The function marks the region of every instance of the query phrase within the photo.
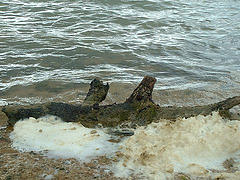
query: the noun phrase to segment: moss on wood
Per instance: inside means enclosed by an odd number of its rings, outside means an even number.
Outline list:
[[[102,81],[95,79],[92,82],[87,96],[84,103],[81,105],[75,105],[64,103],[51,102],[51,103],[42,104],[26,106],[6,106],[1,109],[7,115],[9,124],[14,125],[18,120],[31,117],[38,118],[48,114],[57,116],[63,119],[63,121],[70,122],[79,122],[88,127],[94,127],[100,124],[105,127],[112,127],[124,124],[127,124],[132,127],[136,127],[138,125],[146,125],[152,122],[156,122],[160,119],[167,119],[175,121],[178,117],[184,117],[186,118],[196,116],[200,114],[204,115],[208,115],[215,111],[219,111],[222,116],[227,116],[229,113],[229,109],[239,104],[240,104],[240,96],[233,97],[217,103],[208,105],[189,107],[176,107],[172,106],[166,107],[161,107],[153,102],[152,97],[152,93],[156,79],[152,77],[146,76],[128,99],[124,103],[100,106],[99,103],[105,99],[110,85],[104,85]]]

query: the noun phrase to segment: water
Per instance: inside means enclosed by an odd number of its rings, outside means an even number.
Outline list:
[[[67,102],[80,103],[87,92],[89,83],[94,77],[98,77],[112,84],[106,103],[119,102],[124,101],[144,75],[154,76],[158,79],[154,93],[154,100],[159,103],[165,105],[199,104],[212,102],[236,95],[240,95],[240,2],[236,0],[199,1],[189,0],[170,1],[144,0],[94,0],[90,1],[84,0],[10,0],[1,0],[0,5],[0,105],[11,103],[35,103],[55,100]]]

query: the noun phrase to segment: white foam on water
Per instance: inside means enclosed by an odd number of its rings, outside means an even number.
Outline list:
[[[84,128],[81,124],[75,123],[70,123],[64,122],[60,119],[56,117],[52,116],[47,116],[38,119],[32,118],[26,119],[22,121],[19,121],[15,124],[13,132],[9,135],[12,141],[12,147],[21,151],[28,152],[32,151],[39,152],[46,152],[50,157],[71,158],[75,158],[79,160],[87,162],[96,157],[104,155],[109,156],[113,155],[117,151],[118,147],[117,143],[112,143],[108,141],[112,137],[104,132],[103,129],[98,129]]]
[[[213,114],[205,117],[201,115],[195,117],[184,119],[179,119],[174,123],[164,120],[158,123],[153,123],[145,127],[140,127],[135,130],[135,134],[123,142],[122,147],[123,158],[112,168],[116,176],[121,177],[127,177],[130,175],[139,175],[144,177],[147,179],[172,179],[178,173],[183,173],[193,177],[224,177],[227,179],[233,179],[240,176],[240,171],[233,173],[227,173],[223,166],[223,162],[232,157],[236,162],[235,166],[239,166],[240,136],[240,121],[230,121],[222,119],[220,115],[216,112],[213,112]],[[213,169],[218,171],[218,173],[214,173]]]

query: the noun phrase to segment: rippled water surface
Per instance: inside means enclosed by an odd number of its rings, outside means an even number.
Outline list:
[[[156,85],[155,100],[163,104],[199,104],[240,94],[240,1],[234,0],[208,0],[204,1],[186,0],[173,1],[163,0],[65,0],[1,0],[0,5],[0,105],[19,102],[25,103],[54,100],[81,102],[88,88],[87,84],[95,77],[99,77],[105,81],[112,83],[107,102],[122,101],[128,96],[143,76],[148,75],[156,77],[158,81]]]

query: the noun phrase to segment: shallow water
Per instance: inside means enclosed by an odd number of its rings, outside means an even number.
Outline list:
[[[102,0],[94,1],[73,0],[69,1],[61,0],[1,0],[0,6],[0,105],[11,103],[28,103],[43,102],[53,100],[78,103],[83,99],[88,88],[87,84],[95,77],[99,77],[105,81],[113,83],[106,104],[118,101],[124,101],[134,88],[137,83],[146,75],[154,76],[158,79],[154,97],[156,102],[166,105],[198,104],[211,102],[228,97],[240,94],[240,64],[239,60],[240,50],[240,2],[235,0],[202,1],[188,0],[173,1],[139,0]]]

